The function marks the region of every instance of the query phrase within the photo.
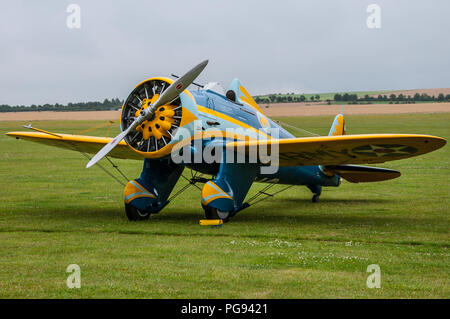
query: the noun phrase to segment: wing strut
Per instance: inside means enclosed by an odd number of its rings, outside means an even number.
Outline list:
[[[254,205],[270,197],[273,197],[278,194],[296,185],[289,185],[283,188],[282,189],[271,194],[266,192],[276,184],[277,183],[271,183],[260,190],[247,201],[244,203],[245,207],[244,208]],[[266,196],[259,199],[257,198],[261,196],[261,195],[262,195]]]
[[[121,185],[124,187],[126,186],[126,183],[121,182],[115,175],[110,172],[104,167],[102,165],[98,164],[98,165],[104,172],[115,180]],[[127,183],[128,183],[129,180],[124,173],[120,170],[118,166],[114,164],[108,156],[105,156],[107,160],[111,163],[112,167],[116,169],[120,174],[122,176],[123,176]],[[87,154],[79,149],[74,144],[70,143],[70,144],[76,152],[77,151],[87,158],[89,160],[92,158]]]
[[[168,199],[168,202],[172,201],[175,198],[185,191],[191,186],[194,186],[201,191],[200,187],[195,184],[198,183],[205,183],[209,180],[201,176],[204,174],[200,173],[198,175],[198,172],[193,173],[193,169],[189,169],[191,170],[191,178],[189,178],[185,177],[182,173],[181,175],[188,183],[185,185],[180,189],[173,195]]]

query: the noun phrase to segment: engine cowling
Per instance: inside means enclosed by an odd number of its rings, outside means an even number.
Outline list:
[[[181,123],[183,110],[179,96],[178,98],[156,109],[154,114],[149,120],[145,121],[140,125],[131,133],[126,136],[125,140],[132,149],[148,158],[158,158],[164,156],[170,148],[169,144],[173,139]],[[127,98],[122,108],[121,117],[121,127],[122,131],[128,128],[131,124],[139,115],[141,111],[156,101],[160,95],[173,81],[172,79],[160,77],[155,77],[144,81],[137,85]]]

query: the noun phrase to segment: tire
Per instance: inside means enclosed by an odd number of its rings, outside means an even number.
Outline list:
[[[134,221],[147,220],[150,216],[151,215],[150,212],[148,212],[142,211],[129,204],[125,204],[125,208],[126,214],[129,220],[130,221]]]
[[[215,208],[207,206],[204,206],[205,215],[206,219],[222,219],[224,223],[229,221],[229,220],[231,216],[231,212],[222,212]]]
[[[319,195],[315,194],[314,196],[313,194],[312,201],[314,203],[315,203],[319,201]]]

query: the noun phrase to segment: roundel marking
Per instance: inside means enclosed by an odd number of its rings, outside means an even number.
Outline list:
[[[417,149],[413,147],[405,145],[391,144],[368,144],[370,145],[365,145],[354,148],[352,152],[357,154],[375,157],[392,157],[408,155],[412,154],[417,152]]]

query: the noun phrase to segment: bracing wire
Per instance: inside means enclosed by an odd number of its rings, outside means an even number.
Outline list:
[[[272,183],[267,185],[262,189],[260,190],[247,201],[249,203],[257,198],[262,195],[270,195],[266,193],[269,189],[275,185],[275,183]]]
[[[278,120],[276,122],[282,126],[284,126],[290,128],[294,130],[300,131],[304,133],[308,134],[312,136],[320,136],[320,135],[309,131],[283,122]]]
[[[78,134],[84,134],[90,132],[94,130],[108,126],[107,133],[106,135],[108,135],[110,129],[113,123],[117,122],[116,121],[110,120],[109,121],[102,123],[101,123],[97,125],[84,130],[79,131]]]
[[[129,180],[126,175],[122,172],[116,164],[114,164],[108,156],[105,156],[106,159],[110,162],[113,167],[114,168],[118,171],[121,176],[125,178],[124,179],[128,182]]]
[[[189,185],[193,185],[194,186],[200,190],[201,190],[201,188],[195,184],[197,183],[193,181],[196,176],[197,175],[193,175],[191,179],[189,179],[183,175],[180,176],[183,177],[187,182],[188,180]],[[192,174],[192,169],[191,172]]]
[[[280,190],[275,192],[275,193],[270,194],[258,192],[258,193],[255,199],[260,195],[263,194],[267,196],[265,197],[264,197],[252,203],[251,204],[249,200],[247,204],[254,205],[260,202],[265,200],[270,197],[272,197],[296,185],[289,185]],[[272,186],[276,184],[271,184]]]
[[[185,179],[188,183],[186,184],[173,195],[167,200],[170,201],[177,197],[191,186],[195,186],[197,188],[201,191],[201,188],[196,185],[197,182],[195,180],[196,177],[200,178],[203,174],[201,173],[195,172],[195,174],[194,174],[192,169],[190,169],[191,173],[191,179],[190,179],[186,177],[182,174],[180,176]],[[197,175],[198,173],[198,177]]]
[[[104,172],[115,180],[121,185],[125,187],[127,185],[122,182],[115,176],[105,168],[99,163],[97,163],[97,166],[103,170]],[[70,144],[73,148],[73,149],[77,151],[87,158],[89,160],[91,160],[91,157],[84,152],[79,149],[78,148],[77,146],[71,143]],[[126,178],[124,174],[123,176]],[[112,163],[111,160],[110,162]],[[128,178],[127,181],[128,183]]]
[[[182,193],[191,186],[193,185],[190,183],[188,183],[186,184],[174,194],[168,199],[169,202],[173,200],[175,198]]]
[[[111,173],[105,168],[101,165],[102,164],[97,163],[97,166],[101,168],[106,174],[110,176],[120,184],[125,187],[127,185],[122,182],[115,176]],[[89,160],[91,159],[87,154],[81,151],[78,151],[82,154]]]

